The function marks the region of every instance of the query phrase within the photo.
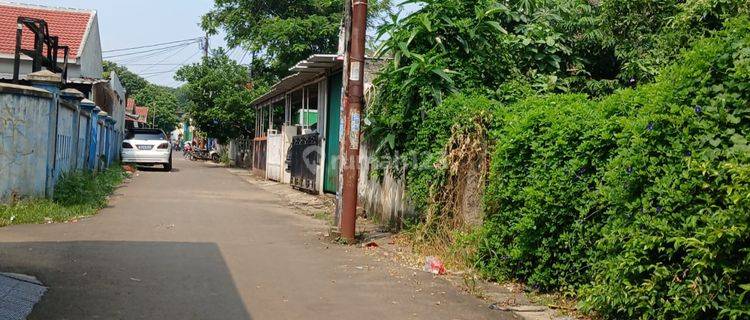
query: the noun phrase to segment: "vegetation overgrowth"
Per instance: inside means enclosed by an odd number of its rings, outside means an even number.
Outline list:
[[[56,187],[53,199],[22,199],[6,205],[0,205],[0,227],[19,224],[26,224],[60,222],[66,222],[94,215],[107,205],[108,198],[128,175],[121,167],[117,166],[95,174],[88,172],[77,172],[66,174],[61,178]]]
[[[750,21],[747,0],[627,1],[445,1],[426,1],[420,10],[383,28],[383,53],[394,57],[375,81],[376,93],[368,111],[366,136],[382,160],[405,171],[407,190],[418,211],[416,234],[419,241],[443,241],[464,260],[492,279],[521,281],[540,291],[559,291],[579,298],[581,310],[610,319],[744,319],[750,317],[750,150]],[[486,156],[489,165],[482,184],[484,224],[477,228],[456,228],[461,212],[452,206],[450,192],[455,191],[457,167],[477,164],[476,155]],[[485,136],[488,143],[470,152],[475,156],[454,156],[471,136]]]

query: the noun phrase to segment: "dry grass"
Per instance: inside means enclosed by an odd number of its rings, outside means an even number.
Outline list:
[[[479,231],[482,219],[482,208],[481,199],[485,186],[486,176],[489,169],[489,156],[488,133],[482,116],[478,116],[470,127],[455,126],[452,130],[452,136],[444,152],[444,182],[431,191],[430,200],[431,204],[424,222],[407,233],[412,242],[415,252],[421,255],[432,255],[441,258],[449,269],[473,273]]]

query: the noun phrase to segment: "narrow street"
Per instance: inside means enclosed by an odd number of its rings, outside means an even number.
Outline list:
[[[50,288],[29,319],[439,319],[513,319],[510,315],[490,310],[485,302],[463,293],[442,279],[435,279],[429,274],[392,265],[365,253],[365,249],[332,244],[320,239],[320,234],[328,229],[324,222],[291,212],[276,196],[247,183],[224,168],[199,162],[188,162],[176,156],[174,172],[143,171],[117,191],[109,207],[93,218],[67,224],[27,225],[0,229],[0,269],[35,276]]]

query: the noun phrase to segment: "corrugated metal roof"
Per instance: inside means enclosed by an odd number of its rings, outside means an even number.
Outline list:
[[[296,73],[285,78],[270,88],[269,92],[251,102],[251,106],[256,107],[276,101],[289,91],[301,86],[322,76],[329,72],[334,71],[343,67],[343,57],[333,54],[320,54],[310,56],[308,59],[301,61],[289,70]]]
[[[339,55],[323,54],[318,55],[314,55],[305,60],[299,62],[293,67],[289,70],[300,73],[323,73],[328,71],[338,66],[343,66],[343,58],[339,59]]]

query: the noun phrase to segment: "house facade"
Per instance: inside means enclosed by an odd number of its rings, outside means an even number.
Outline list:
[[[125,106],[125,126],[127,129],[138,128],[142,128],[147,126],[147,122],[149,111],[149,107],[138,106],[133,98],[127,98]]]
[[[95,102],[98,107],[116,121],[116,128],[119,133],[125,132],[125,98],[127,93],[117,74],[111,72],[110,79],[104,79],[101,43],[97,12],[92,10],[51,7],[7,2],[0,0],[0,82],[11,82],[13,78],[16,48],[16,33],[19,27],[17,22],[20,17],[44,20],[49,30],[49,35],[59,38],[59,45],[70,47],[66,78],[62,80],[63,87],[78,90],[88,99]],[[21,53],[20,58],[19,79],[22,84],[29,84],[28,75],[32,73],[32,58]],[[29,50],[34,48],[34,34],[26,28],[21,28],[22,32],[21,48]],[[64,52],[58,52],[58,63],[63,63]]]
[[[17,31],[21,31],[21,50],[35,50],[35,33],[29,27],[46,25],[43,35],[46,40],[57,41],[57,45],[69,48],[66,69],[64,63],[65,52],[58,50],[57,68],[42,64],[41,69],[33,73],[33,58],[20,51],[19,55],[18,86],[37,86],[40,76],[50,82],[43,88],[52,94],[52,101],[62,101],[64,94],[74,93],[77,103],[58,103],[50,112],[52,116],[61,115],[60,123],[77,124],[81,127],[68,130],[70,126],[60,126],[55,139],[50,139],[57,150],[66,151],[59,154],[60,158],[50,162],[63,171],[74,167],[96,170],[105,167],[119,159],[120,142],[125,134],[125,99],[127,93],[117,74],[113,72],[108,80],[103,77],[102,53],[97,12],[92,10],[50,7],[13,3],[0,0],[0,83],[13,83],[17,48]],[[50,43],[43,42],[43,47],[36,46],[44,52],[49,49]],[[80,161],[71,161],[74,152],[83,157]],[[33,24],[19,23],[20,18],[33,22]],[[76,164],[58,166],[58,163]]]
[[[300,62],[291,69],[295,73],[274,85],[269,92],[253,101],[251,105],[256,111],[255,136],[253,143],[253,152],[252,167],[255,174],[271,180],[290,184],[295,187],[312,193],[336,193],[338,188],[338,170],[343,58],[334,54],[329,55],[319,54]]]
[[[10,80],[13,76],[16,43],[17,19],[23,17],[42,19],[47,23],[50,35],[59,37],[60,44],[70,48],[68,64],[68,82],[84,82],[102,78],[103,69],[102,62],[102,53],[97,11],[65,8],[59,8],[4,2],[0,2],[0,80]],[[21,54],[20,76],[22,80],[32,72],[32,59]],[[22,48],[28,49],[33,47],[34,34],[27,30],[23,30]],[[64,53],[60,52],[57,56],[62,57]]]

